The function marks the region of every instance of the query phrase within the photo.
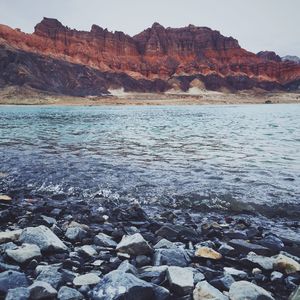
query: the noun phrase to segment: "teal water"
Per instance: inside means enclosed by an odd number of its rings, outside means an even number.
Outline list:
[[[92,199],[102,197],[116,201],[137,199],[142,202],[158,202],[174,205],[181,204],[192,205],[196,208],[204,206],[227,208],[244,203],[283,209],[299,210],[300,194],[300,105],[240,105],[236,106],[153,106],[89,107],[0,106],[0,173],[0,192],[12,194],[21,198],[30,196]]]

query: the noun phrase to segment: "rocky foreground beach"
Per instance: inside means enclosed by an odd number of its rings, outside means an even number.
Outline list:
[[[18,200],[1,194],[0,227],[0,298],[12,300],[29,299],[158,299],[225,299],[237,300],[248,299],[286,299],[295,300],[300,299],[300,238],[298,221],[264,219],[262,216],[224,213],[197,213],[190,210],[176,210],[158,206],[142,208],[139,204],[117,203],[102,201],[73,201],[69,203],[65,201],[33,199]]]

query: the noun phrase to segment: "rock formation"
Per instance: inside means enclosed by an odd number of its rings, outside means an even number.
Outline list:
[[[120,32],[111,32],[93,24],[90,31],[78,31],[63,25],[56,19],[44,18],[35,28],[34,33],[28,34],[4,25],[0,25],[0,86],[13,85],[25,85],[42,90],[58,93],[83,96],[107,93],[109,89],[123,87],[125,91],[152,92],[163,92],[174,88],[174,82],[177,89],[184,91],[189,90],[191,82],[195,80],[201,81],[206,89],[218,90],[225,88],[231,91],[258,88],[269,90],[286,90],[298,88],[298,84],[300,77],[300,65],[289,60],[284,62],[273,52],[261,52],[256,55],[241,48],[237,40],[231,37],[225,37],[218,32],[205,27],[197,27],[192,25],[182,28],[166,28],[155,22],[152,27],[132,37]]]

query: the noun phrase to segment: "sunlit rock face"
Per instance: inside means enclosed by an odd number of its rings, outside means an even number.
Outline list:
[[[197,27],[192,25],[182,28],[166,28],[156,22],[151,27],[132,37],[121,32],[112,32],[93,24],[90,31],[78,31],[65,26],[56,19],[44,18],[35,28],[33,34],[26,34],[18,29],[13,29],[4,25],[0,25],[0,42],[1,48],[6,47],[6,51],[28,53],[38,55],[34,59],[31,55],[31,65],[27,64],[25,73],[29,73],[34,77],[33,69],[39,64],[41,59],[49,64],[59,64],[63,73],[69,73],[64,71],[63,62],[80,65],[79,69],[84,68],[92,69],[96,72],[127,75],[126,79],[114,79],[112,83],[114,88],[125,88],[125,90],[148,91],[166,91],[174,86],[170,82],[170,78],[177,78],[177,85],[180,89],[185,91],[190,88],[190,83],[196,78],[203,82],[204,88],[215,90],[226,88],[232,91],[256,88],[268,90],[285,90],[297,88],[300,77],[300,65],[294,62],[281,60],[275,53],[266,51],[255,54],[242,49],[234,38],[224,36],[219,32],[206,27]],[[95,95],[109,90],[108,79],[98,75],[94,76],[85,74],[88,70],[84,69],[84,75],[90,87],[98,84],[98,90],[93,87]],[[5,69],[6,65],[2,64],[0,71],[13,72]],[[8,83],[12,84],[19,84],[19,80],[14,79]],[[67,79],[63,76],[66,82],[72,81],[69,74]],[[8,80],[2,79],[2,85],[6,85]],[[152,80],[159,80],[154,85]],[[24,73],[23,67],[19,73]],[[102,83],[99,89],[99,79]],[[83,81],[79,86],[84,86]],[[74,76],[78,82],[78,76]],[[45,82],[45,86],[50,84]]]

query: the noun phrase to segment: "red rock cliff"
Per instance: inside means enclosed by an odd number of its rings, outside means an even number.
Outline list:
[[[4,25],[0,25],[0,38],[1,42],[18,49],[90,67],[102,71],[125,73],[134,78],[139,79],[143,78],[152,80],[158,78],[165,80],[175,76],[184,76],[199,75],[203,76],[214,75],[224,78],[229,77],[245,77],[259,81],[267,81],[283,84],[300,79],[300,65],[292,62],[283,62],[270,52],[263,52],[257,55],[241,48],[237,40],[231,37],[225,37],[218,32],[205,27],[197,27],[192,25],[182,28],[165,28],[158,23],[133,37],[117,31],[113,33],[94,24],[90,31],[78,31],[65,26],[55,19],[44,18],[36,27],[33,34],[25,34],[18,30],[14,30]]]

